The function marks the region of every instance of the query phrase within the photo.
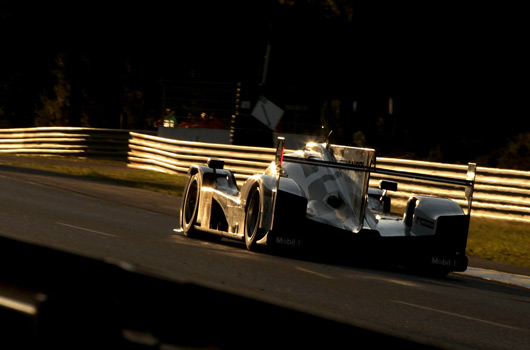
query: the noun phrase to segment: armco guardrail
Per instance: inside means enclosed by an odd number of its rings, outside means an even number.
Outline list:
[[[225,167],[235,173],[237,179],[240,183],[252,174],[264,171],[274,158],[275,149],[214,144],[173,140],[131,132],[129,159],[130,167],[173,173],[185,174],[191,164],[204,163],[211,157],[222,158],[225,162]],[[478,216],[530,222],[530,172],[479,167],[477,171],[472,214]],[[392,194],[394,206],[404,207],[409,197],[413,195],[431,195],[453,199],[463,206],[467,205],[464,195],[464,188],[446,184],[432,183],[403,178],[396,178],[399,184],[398,191]],[[387,158],[377,158],[377,167],[465,179],[468,165],[459,165]],[[381,174],[372,174],[370,185],[377,186],[379,180],[389,177]]]
[[[51,128],[0,129],[0,153],[89,156],[128,160],[130,167],[172,173],[185,174],[191,164],[205,163],[207,159],[212,157],[224,159],[226,168],[234,172],[239,184],[252,174],[262,172],[274,158],[275,149],[270,148],[248,147],[173,140],[146,134],[121,130],[53,127]],[[530,222],[530,172],[512,170],[478,167],[473,200],[473,216],[490,217],[494,218]],[[397,178],[399,184],[398,191],[392,194],[394,206],[403,207],[411,195],[431,195],[450,198],[464,205],[464,189],[449,185]],[[377,167],[460,178],[466,178],[467,166],[400,159],[377,158]],[[375,186],[386,175],[372,174],[370,185]]]
[[[132,132],[130,141],[129,166],[136,168],[173,173],[185,174],[191,165],[205,163],[208,158],[219,158],[225,160],[225,167],[234,172],[236,179],[240,182],[245,180],[249,175],[264,171],[274,158],[275,149],[270,148],[238,146],[174,140]]]
[[[83,128],[67,127],[39,127],[35,128],[11,129],[0,129],[0,153],[7,154],[52,155],[62,155],[105,158],[126,160],[130,135],[130,132],[126,130]]]
[[[530,172],[482,167],[477,167],[473,199],[473,207],[472,212],[474,216],[501,218],[519,221],[530,222]],[[450,198],[465,206],[464,191],[463,187],[417,181],[408,179],[396,179],[399,183],[397,192],[391,194],[397,205],[403,206],[411,195],[432,195]],[[466,178],[467,165],[458,165],[399,159],[383,158],[377,158],[377,166],[383,168],[460,178]],[[372,174],[371,179],[371,185],[376,185],[377,181],[386,177],[378,174]]]

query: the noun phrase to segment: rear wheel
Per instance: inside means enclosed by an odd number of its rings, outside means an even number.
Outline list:
[[[185,189],[183,203],[180,217],[181,225],[184,235],[191,237],[196,236],[196,230],[194,227],[196,223],[198,214],[198,210],[200,194],[198,176],[199,175],[195,174],[189,180]]]
[[[259,228],[259,224],[261,220],[262,213],[261,202],[261,191],[258,185],[251,192],[248,199],[247,204],[244,235],[247,249],[254,250],[256,246],[256,242],[264,236],[263,230]]]

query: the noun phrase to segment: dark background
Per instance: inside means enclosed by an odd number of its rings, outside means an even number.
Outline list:
[[[522,6],[502,2],[412,1],[279,0],[183,1],[0,1],[0,127],[21,127],[59,125],[136,129],[152,129],[165,110],[164,82],[242,83],[244,97],[253,101],[260,92],[286,110],[279,130],[313,133],[319,132],[321,125],[334,130],[332,142],[376,148],[379,155],[452,162],[478,161],[479,165],[530,169],[530,124],[528,112],[527,38]],[[267,41],[272,45],[266,84],[260,86]],[[389,113],[390,98],[394,109]]]

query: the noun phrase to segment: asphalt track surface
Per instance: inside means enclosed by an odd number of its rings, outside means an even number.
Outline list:
[[[140,267],[144,271],[176,281],[192,283],[274,304],[363,328],[447,349],[530,349],[530,289],[516,285],[480,278],[480,274],[451,274],[444,278],[436,278],[383,269],[347,265],[247,251],[242,243],[225,240],[216,243],[190,239],[175,233],[180,198],[168,195],[124,187],[105,182],[88,180],[51,172],[0,165],[0,235],[46,246],[98,259],[126,262]],[[284,330],[283,336],[304,336]],[[527,270],[518,268],[517,273],[524,277]]]

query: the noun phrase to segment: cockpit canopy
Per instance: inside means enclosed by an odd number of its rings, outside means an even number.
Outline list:
[[[308,164],[286,161],[282,169],[288,177],[295,180],[308,200],[307,215],[312,219],[350,231],[357,232],[362,228],[368,190],[369,170],[375,163],[375,151],[371,149],[315,143],[309,143],[304,150],[300,150],[286,155],[290,158],[323,161],[322,165],[316,163]],[[346,169],[332,166],[338,163],[353,165],[354,167]]]

